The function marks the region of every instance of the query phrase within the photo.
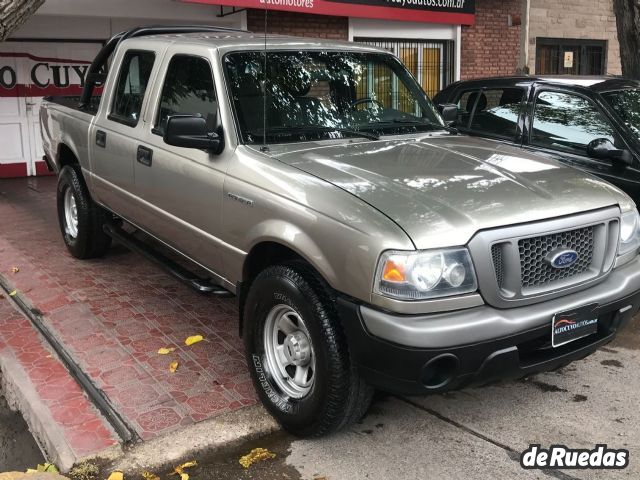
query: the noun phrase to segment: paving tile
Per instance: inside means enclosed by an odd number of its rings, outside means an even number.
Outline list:
[[[17,361],[26,373],[27,380],[33,384],[44,406],[55,420],[59,429],[74,453],[78,458],[97,453],[118,443],[118,438],[59,360],[48,348],[44,340],[26,317],[16,310],[6,298],[0,298],[0,316],[1,320],[0,335],[0,349],[4,355],[10,355]],[[20,341],[7,342],[6,336],[15,337],[17,330],[20,334]],[[77,430],[84,430],[88,433],[80,435]],[[17,327],[15,330],[8,327],[12,326]]]
[[[244,362],[242,342],[238,335],[237,310],[234,299],[223,299],[205,296],[191,290],[142,258],[115,244],[105,258],[86,261],[76,260],[68,254],[60,236],[56,213],[55,178],[38,178],[38,193],[28,190],[24,179],[0,180],[0,187],[4,193],[0,211],[3,227],[0,231],[0,273],[10,280],[44,315],[44,320],[55,336],[68,350],[74,359],[102,390],[126,421],[145,439],[170,432],[176,428],[254,403],[256,399]],[[8,322],[0,316],[0,348],[11,348],[29,367],[33,380],[47,387],[53,380],[53,388],[42,392],[56,405],[77,400],[77,392],[66,392],[54,383],[60,372],[53,357],[53,364],[43,360],[39,350],[23,337],[22,330],[30,324]],[[88,445],[100,444],[89,430],[76,430],[73,434]],[[206,340],[190,347],[184,345],[185,337],[200,333]],[[162,346],[177,348],[173,355],[161,356],[155,352]],[[175,374],[168,373],[168,364],[175,359],[181,364]],[[75,423],[62,412],[55,410],[62,423]],[[21,268],[18,274],[9,273],[14,264]]]

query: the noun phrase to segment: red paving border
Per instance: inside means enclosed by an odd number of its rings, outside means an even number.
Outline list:
[[[49,415],[55,422],[56,426],[48,425],[44,427],[57,429],[77,460],[118,444],[118,438],[56,356],[47,348],[44,340],[26,317],[12,306],[8,298],[0,298],[0,355],[4,360],[7,356],[21,366],[40,399],[48,410]],[[59,453],[64,446],[56,444],[57,452],[47,452],[51,454]],[[13,363],[4,367],[10,369]]]
[[[0,180],[0,273],[40,310],[48,327],[141,438],[146,440],[184,426],[256,403],[256,398],[243,359],[241,340],[238,336],[237,311],[234,299],[221,299],[196,293],[135,254],[117,245],[103,259],[80,261],[72,258],[66,251],[58,229],[55,202],[55,178]],[[201,333],[207,340],[189,347],[184,346],[184,338]],[[157,355],[158,347],[176,347],[174,354],[164,356]],[[175,359],[181,364],[175,374],[168,373],[168,364]],[[14,265],[21,270],[17,273],[10,273]]]

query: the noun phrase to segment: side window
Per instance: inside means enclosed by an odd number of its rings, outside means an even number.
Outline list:
[[[471,124],[470,129],[477,132],[499,137],[509,138],[513,139],[517,132],[517,124],[526,90],[519,88],[497,88],[484,90],[480,92],[474,115]]]
[[[586,147],[593,139],[606,138],[615,143],[615,136],[613,128],[607,119],[590,100],[577,95],[548,91],[539,94],[536,100],[530,142],[531,144],[582,155],[586,154]]]
[[[140,116],[143,101],[150,75],[154,64],[155,56],[154,52],[140,51],[130,51],[125,54],[121,67],[116,86],[113,104],[109,118],[112,120],[131,126],[136,126]]]
[[[214,131],[216,126],[218,105],[216,98],[212,72],[209,62],[205,58],[183,55],[176,55],[171,60],[168,66],[155,125],[154,133],[163,134],[169,116],[178,114],[191,115],[199,115],[206,119],[209,131]]]
[[[471,116],[472,111],[478,95],[478,91],[467,91],[462,94],[456,103],[458,107],[458,114],[456,124],[456,126],[464,128],[468,127]]]

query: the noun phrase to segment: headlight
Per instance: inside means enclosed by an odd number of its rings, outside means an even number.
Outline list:
[[[631,252],[632,250],[640,248],[640,218],[637,209],[626,213],[621,216],[618,255],[622,255]]]
[[[464,248],[453,249],[409,252],[401,251],[388,251],[383,253],[378,263],[374,293],[401,300],[419,300],[445,296],[464,294],[474,292],[477,288],[476,277],[468,250]]]

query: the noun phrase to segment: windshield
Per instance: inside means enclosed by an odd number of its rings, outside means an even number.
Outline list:
[[[623,90],[605,93],[603,96],[613,109],[635,135],[636,139],[640,141],[640,90]]]
[[[243,140],[247,143],[262,143],[264,137],[268,143],[278,143],[353,137],[376,138],[381,135],[412,133],[444,128],[443,121],[422,89],[397,59],[391,55],[378,53],[307,51],[268,52],[266,83],[266,132],[264,126],[264,101],[262,85],[264,66],[264,53],[259,51],[231,53],[224,58],[232,97]]]

